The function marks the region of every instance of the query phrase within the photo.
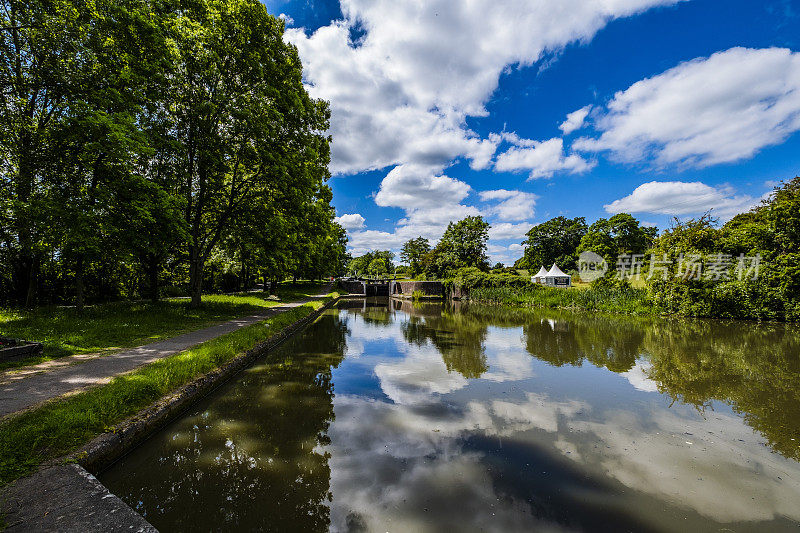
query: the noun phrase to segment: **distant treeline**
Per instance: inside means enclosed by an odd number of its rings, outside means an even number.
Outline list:
[[[420,279],[440,279],[470,291],[472,297],[511,304],[644,314],[657,313],[686,316],[771,320],[800,320],[800,177],[776,187],[769,198],[748,212],[736,216],[721,226],[710,214],[682,221],[675,219],[670,227],[659,235],[656,228],[643,226],[634,216],[623,213],[588,224],[583,217],[571,218],[557,217],[532,227],[523,242],[524,254],[512,268],[498,264],[490,269],[487,255],[488,225],[481,217],[470,217],[450,224],[439,242],[433,248],[423,236],[410,240],[402,246],[401,260],[406,264],[395,271]],[[591,252],[606,263],[607,275],[592,281],[590,290],[572,291],[546,288],[530,282],[529,274],[555,263],[578,279],[579,258],[583,252]],[[395,273],[391,252],[382,252],[383,261],[371,262],[370,274]],[[351,272],[363,272],[364,260],[356,258],[348,265]]]
[[[234,290],[289,276],[316,278],[344,270],[346,234],[334,220],[329,179],[329,105],[308,95],[302,84],[302,68],[296,49],[283,41],[284,22],[269,15],[259,0],[62,0],[4,1],[0,34],[0,153],[0,304],[64,303],[159,296],[160,290],[191,295],[196,306],[204,290]]]
[[[800,177],[776,187],[770,197],[747,213],[739,214],[721,226],[710,214],[683,221],[675,219],[672,226],[659,235],[651,228],[641,228],[633,216],[621,214],[586,225],[583,218],[567,219],[559,217],[534,227],[528,233],[524,257],[517,261],[515,267],[531,269],[556,262],[566,270],[576,268],[579,254],[584,251],[593,251],[608,261],[608,275],[593,282],[593,288],[606,291],[597,295],[577,295],[545,296],[537,293],[524,298],[530,303],[539,300],[561,300],[565,305],[610,310],[617,307],[635,312],[659,312],[669,315],[767,320],[800,320]],[[629,279],[633,273],[628,262],[620,265],[620,256],[629,261],[633,254],[642,254],[639,278],[644,280],[645,294],[632,294]],[[621,294],[609,295],[608,290],[618,289]],[[626,276],[619,276],[618,266],[625,271]]]

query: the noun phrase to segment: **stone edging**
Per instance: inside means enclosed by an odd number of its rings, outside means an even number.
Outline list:
[[[97,473],[110,465],[144,440],[173,420],[195,402],[208,394],[238,373],[253,363],[257,359],[275,348],[292,335],[316,319],[326,310],[333,306],[342,297],[338,296],[323,304],[321,308],[284,328],[279,332],[251,348],[220,367],[194,380],[117,425],[112,432],[102,434],[77,451],[67,456],[66,460],[76,462],[90,472]]]

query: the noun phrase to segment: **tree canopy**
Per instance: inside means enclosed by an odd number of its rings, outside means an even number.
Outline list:
[[[559,216],[533,227],[527,233],[527,239],[522,243],[525,247],[524,258],[525,266],[537,270],[541,265],[547,268],[554,263],[564,270],[576,269],[577,259],[576,251],[588,229],[584,217],[578,217],[571,219]]]
[[[366,276],[378,276],[394,274],[395,270],[393,262],[394,254],[389,251],[372,251],[360,256],[352,259],[348,265],[347,270],[351,275]]]
[[[421,236],[410,240],[403,244],[400,259],[409,265],[409,274],[414,278],[423,272],[422,263],[424,256],[431,251],[431,247],[429,241]]]
[[[8,303],[71,302],[147,295],[157,299],[162,282],[191,294],[194,305],[199,305],[202,291],[223,289],[207,265],[225,266],[238,288],[289,275],[315,277],[344,271],[346,232],[335,222],[328,180],[330,111],[327,102],[310,98],[302,83],[302,67],[295,47],[283,41],[284,25],[257,0],[189,0],[179,4],[142,0],[33,0],[26,2],[4,0],[0,37],[0,81],[3,87],[0,132],[3,167],[0,177],[0,292]]]
[[[618,256],[626,254],[643,254],[650,248],[657,233],[657,228],[641,226],[639,221],[628,213],[619,213],[607,219],[601,218],[589,226],[581,239],[576,251],[579,255],[582,251],[592,251],[603,257],[612,266],[616,263]]]
[[[657,257],[666,256],[672,263],[668,276],[655,276],[647,280],[649,293],[655,302],[668,312],[685,315],[736,318],[792,320],[800,319],[800,235],[797,230],[800,225],[800,178],[796,177],[776,188],[770,197],[747,213],[739,214],[719,228],[715,219],[708,215],[684,221],[675,220],[672,226],[656,239],[651,252]],[[681,264],[692,260],[700,276],[680,275],[688,269]]]
[[[473,267],[488,271],[489,263],[487,252],[488,230],[491,226],[480,216],[469,216],[459,221],[450,223],[439,241],[432,251],[427,254],[424,259],[426,274],[435,277],[447,277],[456,270],[467,267]]]

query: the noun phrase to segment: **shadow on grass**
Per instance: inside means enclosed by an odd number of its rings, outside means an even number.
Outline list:
[[[161,340],[227,320],[258,313],[282,303],[299,300],[318,293],[322,284],[317,283],[279,284],[278,297],[261,292],[226,295],[204,295],[202,307],[192,309],[188,298],[169,299],[158,302],[118,302],[88,306],[81,310],[71,307],[48,306],[31,310],[0,310],[0,335],[42,342],[45,347],[41,356],[8,362],[0,362],[0,370],[25,366],[66,356],[123,349]]]

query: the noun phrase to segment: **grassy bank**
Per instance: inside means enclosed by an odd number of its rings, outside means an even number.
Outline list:
[[[321,283],[308,282],[295,284],[285,283],[279,286],[277,299],[263,293],[246,293],[235,295],[205,295],[201,308],[191,309],[189,299],[170,299],[157,302],[119,302],[89,306],[80,311],[69,307],[43,307],[32,310],[0,310],[0,335],[43,342],[44,350],[41,356],[14,362],[0,363],[0,370],[27,365],[70,355],[118,350],[160,340],[217,323],[257,312],[263,309],[318,294]]]
[[[469,290],[469,300],[498,304],[538,308],[561,309],[641,315],[659,314],[657,310],[648,298],[645,290],[632,288],[558,288],[539,286],[525,286],[523,287],[480,287]]]
[[[265,321],[241,329],[191,349],[150,364],[134,372],[117,377],[107,384],[43,406],[12,418],[0,424],[0,486],[32,472],[42,463],[69,453],[142,409],[194,379],[220,366],[294,322],[307,316],[323,305],[324,301],[315,301],[277,315]]]

